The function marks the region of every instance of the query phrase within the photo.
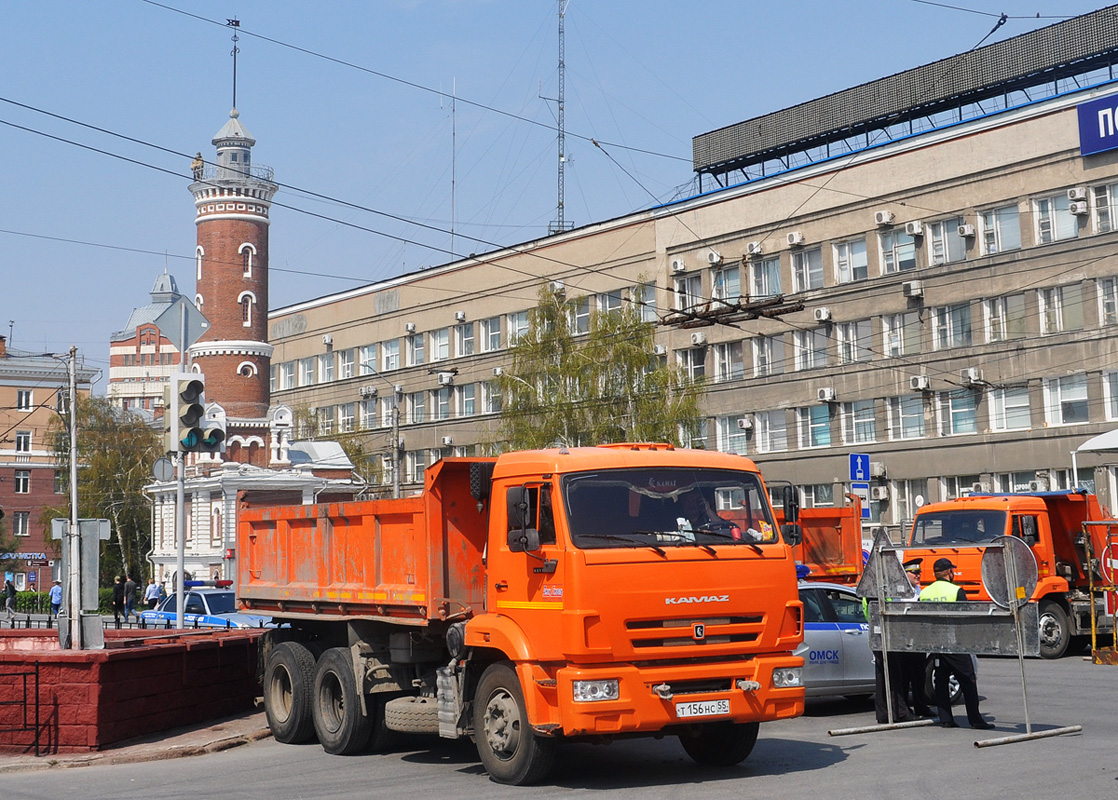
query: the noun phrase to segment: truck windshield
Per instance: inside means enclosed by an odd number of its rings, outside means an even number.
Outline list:
[[[580,548],[626,548],[688,546],[708,548],[717,545],[758,545],[778,542],[777,533],[760,479],[755,473],[722,470],[641,468],[570,474],[562,480],[562,496],[573,543]]]
[[[917,513],[908,545],[912,546],[967,545],[988,542],[1006,532],[1006,515],[1004,511],[990,510],[952,510],[923,513]]]

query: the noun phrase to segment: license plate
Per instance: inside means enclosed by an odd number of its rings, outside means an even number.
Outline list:
[[[674,707],[678,718],[687,718],[730,714],[729,699],[678,703]]]

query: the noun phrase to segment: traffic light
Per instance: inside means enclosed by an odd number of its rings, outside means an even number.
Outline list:
[[[192,452],[213,453],[224,452],[225,432],[225,421],[221,415],[207,421],[205,410],[205,376],[199,373],[177,373],[171,376],[168,411],[169,422],[165,422],[166,438],[169,450],[180,452]]]

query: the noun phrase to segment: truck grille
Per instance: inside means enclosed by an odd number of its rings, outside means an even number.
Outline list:
[[[764,615],[699,618],[644,620],[629,620],[626,625],[633,649],[639,649],[696,646],[752,642],[757,639],[763,627]],[[696,638],[694,632],[696,624],[703,626],[703,638]]]

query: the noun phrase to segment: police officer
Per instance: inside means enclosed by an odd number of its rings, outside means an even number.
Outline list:
[[[990,729],[995,727],[983,718],[979,709],[979,701],[975,674],[970,656],[962,654],[938,654],[934,675],[935,691],[939,723],[944,728],[958,727],[954,719],[949,697],[949,681],[951,674],[955,675],[962,691],[970,727],[974,729]],[[967,599],[965,590],[953,583],[955,566],[948,558],[938,558],[933,565],[935,581],[920,592],[919,600],[933,602],[954,602]]]
[[[901,672],[902,694],[911,696],[911,709],[916,717],[926,718],[934,716],[929,708],[925,699],[925,669],[927,654],[923,652],[906,652],[900,655],[902,659]],[[918,599],[921,591],[920,581],[922,561],[919,557],[903,562],[903,567],[912,588],[912,600]]]

